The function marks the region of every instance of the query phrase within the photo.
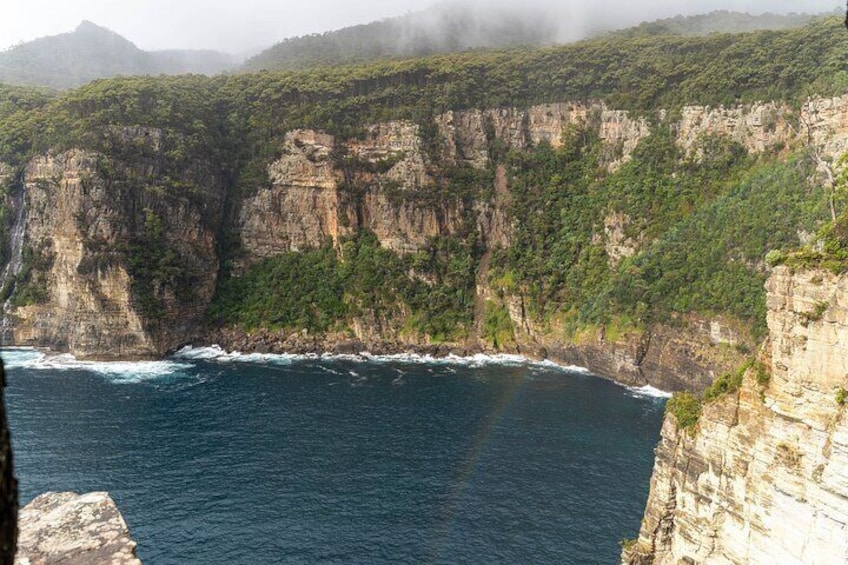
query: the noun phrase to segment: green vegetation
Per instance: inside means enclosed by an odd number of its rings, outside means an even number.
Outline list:
[[[554,21],[546,11],[527,5],[515,8],[494,5],[487,7],[485,17],[479,13],[477,8],[459,3],[442,3],[423,11],[324,33],[286,39],[248,60],[243,67],[247,70],[290,70],[370,62],[405,57],[420,57],[437,53],[447,53],[476,48],[501,48],[528,45],[542,45],[554,43],[557,31]]]
[[[284,254],[266,259],[252,266],[241,276],[228,279],[222,285],[211,310],[212,319],[220,323],[236,323],[248,329],[264,327],[321,332],[344,329],[352,317],[367,315],[379,320],[406,323],[406,331],[429,336],[435,342],[462,338],[473,320],[474,263],[461,242],[448,239],[435,240],[420,254],[403,256],[381,247],[373,234],[363,230],[357,237],[342,244],[339,255],[329,243],[320,249]],[[414,278],[407,276],[411,269],[422,276]]]
[[[706,14],[691,16],[677,16],[646,23],[615,33],[615,35],[630,36],[646,35],[675,34],[691,36],[707,35],[714,33],[738,33],[765,30],[782,30],[800,27],[818,17],[808,14],[778,14],[766,13],[758,15],[721,10]],[[842,10],[835,10],[839,14]]]
[[[166,314],[164,299],[166,289],[170,289],[177,300],[183,302],[190,301],[193,296],[193,291],[198,276],[193,276],[175,250],[167,245],[161,218],[152,210],[148,208],[143,211],[143,224],[122,250],[125,256],[132,283],[133,298],[140,310],[148,320],[159,320]]]
[[[762,289],[766,274],[761,261],[769,250],[797,245],[797,229],[815,230],[827,216],[827,194],[809,185],[812,163],[800,155],[780,163],[767,156],[753,160],[736,144],[718,139],[703,139],[701,159],[685,159],[665,128],[660,127],[635,150],[632,160],[611,175],[599,167],[600,144],[588,131],[574,131],[557,150],[543,144],[526,153],[511,153],[507,159],[513,178],[513,217],[525,219],[516,226],[515,241],[510,249],[498,252],[493,260],[494,278],[508,277],[514,289],[529,297],[531,312],[539,319],[551,319],[565,312],[572,325],[607,324],[624,317],[638,327],[657,321],[669,322],[674,314],[726,312],[750,323],[758,335],[765,331],[765,301]],[[624,235],[643,242],[640,252],[613,265],[597,235],[610,211],[622,214]]]
[[[848,402],[848,391],[844,387],[840,387],[836,389],[835,400],[838,405],[843,406]]]
[[[704,391],[702,398],[704,402],[710,402],[728,394],[737,392],[741,386],[744,375],[748,369],[754,365],[753,360],[743,365],[733,372],[723,375],[714,381],[712,385]]]
[[[515,343],[515,332],[512,320],[506,307],[497,305],[491,301],[487,301],[486,308],[483,332],[484,339],[494,348],[498,348]]]
[[[702,401],[698,396],[688,392],[681,392],[675,394],[667,403],[666,408],[666,412],[674,415],[680,427],[688,430],[694,428],[700,417],[702,406]]]
[[[4,301],[11,294],[12,304],[17,307],[40,303],[47,299],[47,282],[45,273],[51,268],[54,258],[50,253],[43,249],[36,250],[24,246],[21,269],[13,281],[9,280],[0,292]]]
[[[761,388],[761,398],[764,393],[763,389],[768,386],[771,377],[765,365],[758,361],[751,360],[741,366],[734,371],[723,375],[717,379],[699,396],[688,392],[676,393],[667,404],[666,411],[675,415],[680,426],[685,429],[691,429],[698,421],[704,405],[717,400],[731,394],[737,393],[741,387],[745,375],[751,368],[754,372],[754,377],[757,383]]]

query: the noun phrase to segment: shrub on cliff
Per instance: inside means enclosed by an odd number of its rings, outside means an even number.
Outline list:
[[[702,400],[697,395],[687,392],[674,393],[676,394],[668,401],[666,408],[666,412],[674,415],[679,426],[684,429],[692,429],[699,420],[702,408]]]

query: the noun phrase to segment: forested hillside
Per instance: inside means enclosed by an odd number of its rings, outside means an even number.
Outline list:
[[[531,4],[510,8],[495,5],[483,13],[472,5],[456,3],[445,3],[426,11],[328,32],[286,39],[248,60],[242,67],[246,70],[293,70],[395,59],[408,58],[480,48],[504,48],[520,46],[544,46],[563,41],[563,28],[574,23],[560,13]],[[615,32],[615,35],[630,36],[669,34],[696,36],[714,33],[737,33],[764,30],[782,30],[800,27],[817,17],[809,14],[778,15],[769,13],[757,15],[737,12],[717,11],[697,16],[667,18]],[[581,38],[611,31],[600,24],[582,31]]]

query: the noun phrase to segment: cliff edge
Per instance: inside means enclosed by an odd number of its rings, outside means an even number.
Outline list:
[[[761,355],[761,366],[747,370],[739,390],[705,403],[698,421],[688,428],[669,411],[663,426],[647,506],[638,540],[626,543],[621,562],[630,564],[711,563],[845,563],[848,559],[848,419],[846,413],[848,378],[848,275],[837,276],[819,269],[794,272],[787,267],[777,267],[767,281],[769,336]]]

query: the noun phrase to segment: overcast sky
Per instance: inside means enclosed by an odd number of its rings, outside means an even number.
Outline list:
[[[433,4],[433,0],[86,0],[0,0],[0,49],[39,37],[72,31],[83,18],[112,29],[146,50],[177,48],[215,49],[237,53],[264,48],[287,37],[331,30],[419,10]],[[584,13],[591,19],[613,15],[632,23],[679,14],[689,15],[719,9],[747,11],[752,13],[821,12],[844,5],[840,0],[495,0],[523,5],[535,2],[555,7],[566,19],[580,18]],[[493,1],[473,0],[485,7]]]

